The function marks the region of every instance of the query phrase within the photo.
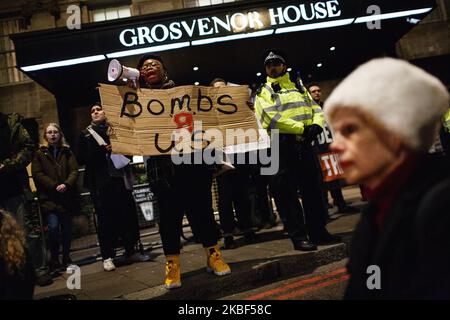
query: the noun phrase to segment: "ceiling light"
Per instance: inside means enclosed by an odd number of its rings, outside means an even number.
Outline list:
[[[190,42],[186,40],[186,42],[175,43],[163,45],[153,46],[151,46],[143,48],[114,52],[105,55],[109,58],[116,58],[134,55],[142,54],[152,52],[157,52],[161,51],[177,49],[190,46]]]
[[[106,59],[104,55],[97,55],[93,56],[90,56],[72,59],[64,60],[40,64],[21,67],[21,69],[25,72],[27,72],[39,70],[52,68],[59,67],[74,65],[98,61]]]
[[[381,14],[377,15],[373,15],[362,17],[357,18],[354,23],[364,23],[379,20],[390,19],[413,15],[422,14],[426,13],[432,10],[434,8],[430,7],[429,8],[417,9],[415,10],[401,11],[390,13]]]
[[[209,44],[213,43],[220,42],[235,40],[250,38],[265,36],[267,36],[273,34],[274,30],[272,29],[268,29],[270,30],[264,30],[260,31],[241,34],[238,34],[220,37],[195,40],[192,41],[192,46],[199,45]]]
[[[199,70],[200,69],[196,66],[194,66],[193,69],[195,71]]]
[[[337,27],[352,24],[355,19],[353,18],[349,18],[351,19],[346,19],[336,20],[324,22],[314,23],[302,25],[286,27],[276,29],[275,34],[303,31],[308,30],[312,30],[326,28]]]

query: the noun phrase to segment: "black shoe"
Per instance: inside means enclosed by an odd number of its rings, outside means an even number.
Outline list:
[[[314,243],[317,245],[328,245],[335,244],[343,242],[342,241],[341,237],[334,235],[331,234],[327,232],[325,232],[318,236],[311,237],[313,243]]]
[[[295,250],[304,251],[313,251],[317,250],[317,246],[313,243],[308,240],[292,239],[293,245]]]
[[[44,274],[36,279],[36,284],[42,287],[45,286],[51,285],[53,283],[53,279],[52,278],[49,274]]]
[[[235,227],[233,231],[233,236],[241,236],[243,235],[243,231],[238,227]]]
[[[59,259],[55,258],[52,258],[49,262],[49,271],[52,272],[59,271],[62,267],[61,262],[60,264]]]
[[[62,266],[65,270],[67,267],[68,266],[73,264],[73,262],[70,257],[64,258],[63,256],[62,262]]]
[[[338,213],[351,213],[358,212],[359,210],[359,209],[353,206],[345,205],[343,206],[339,206],[338,209]]]
[[[233,236],[225,236],[224,239],[224,250],[228,250],[236,248],[236,245],[234,241]]]
[[[277,224],[276,222],[266,222],[262,228],[263,229],[270,229],[274,228]]]
[[[201,243],[200,239],[193,235],[191,236],[186,238],[185,240],[188,242],[197,243]]]
[[[254,231],[249,231],[244,233],[244,241],[248,244],[252,244],[257,242],[257,236]]]

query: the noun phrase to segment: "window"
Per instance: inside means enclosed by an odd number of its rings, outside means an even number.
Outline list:
[[[97,22],[101,21],[118,19],[123,18],[130,17],[131,15],[131,11],[130,6],[120,6],[122,7],[117,7],[98,9],[91,10],[91,21],[93,22]]]
[[[15,49],[12,41],[9,37],[9,35],[19,32],[19,19],[12,19],[10,20],[0,20],[0,85],[7,85],[12,83],[16,83],[23,82],[30,79],[22,72],[16,68],[16,60]]]
[[[186,0],[184,1],[185,7],[196,7],[207,6],[225,3],[239,1],[237,0]]]

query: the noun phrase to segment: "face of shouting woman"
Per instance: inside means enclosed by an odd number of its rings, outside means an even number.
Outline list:
[[[165,79],[163,78],[165,77],[164,68],[161,62],[157,60],[153,59],[147,59],[143,64],[140,70],[140,75],[145,81],[147,83],[150,85],[155,85],[163,83]]]

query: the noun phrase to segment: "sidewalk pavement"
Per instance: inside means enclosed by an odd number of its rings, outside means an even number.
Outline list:
[[[78,299],[101,300],[119,299],[132,300],[163,299],[181,299],[185,300],[196,299],[216,299],[293,276],[311,273],[317,267],[346,258],[348,254],[348,246],[352,232],[360,217],[359,213],[347,215],[332,215],[332,219],[327,228],[331,233],[343,236],[344,243],[330,246],[320,246],[316,252],[304,252],[293,250],[291,241],[283,231],[282,225],[258,232],[258,243],[245,246],[242,238],[237,238],[238,248],[222,251],[225,261],[230,264],[232,271],[230,275],[219,277],[206,272],[206,258],[204,250],[200,244],[185,244],[181,252],[182,288],[168,291],[162,287],[164,276],[164,268],[165,258],[161,248],[153,250],[149,253],[152,258],[150,262],[144,262],[118,267],[114,272],[103,272],[101,261],[81,267],[81,289],[67,290],[66,280],[71,275],[64,273],[55,279],[51,286],[35,288],[35,300],[62,294],[74,294]],[[346,199],[353,200],[347,196],[354,194],[353,190],[346,190]],[[361,202],[355,196],[353,205],[360,206]]]

